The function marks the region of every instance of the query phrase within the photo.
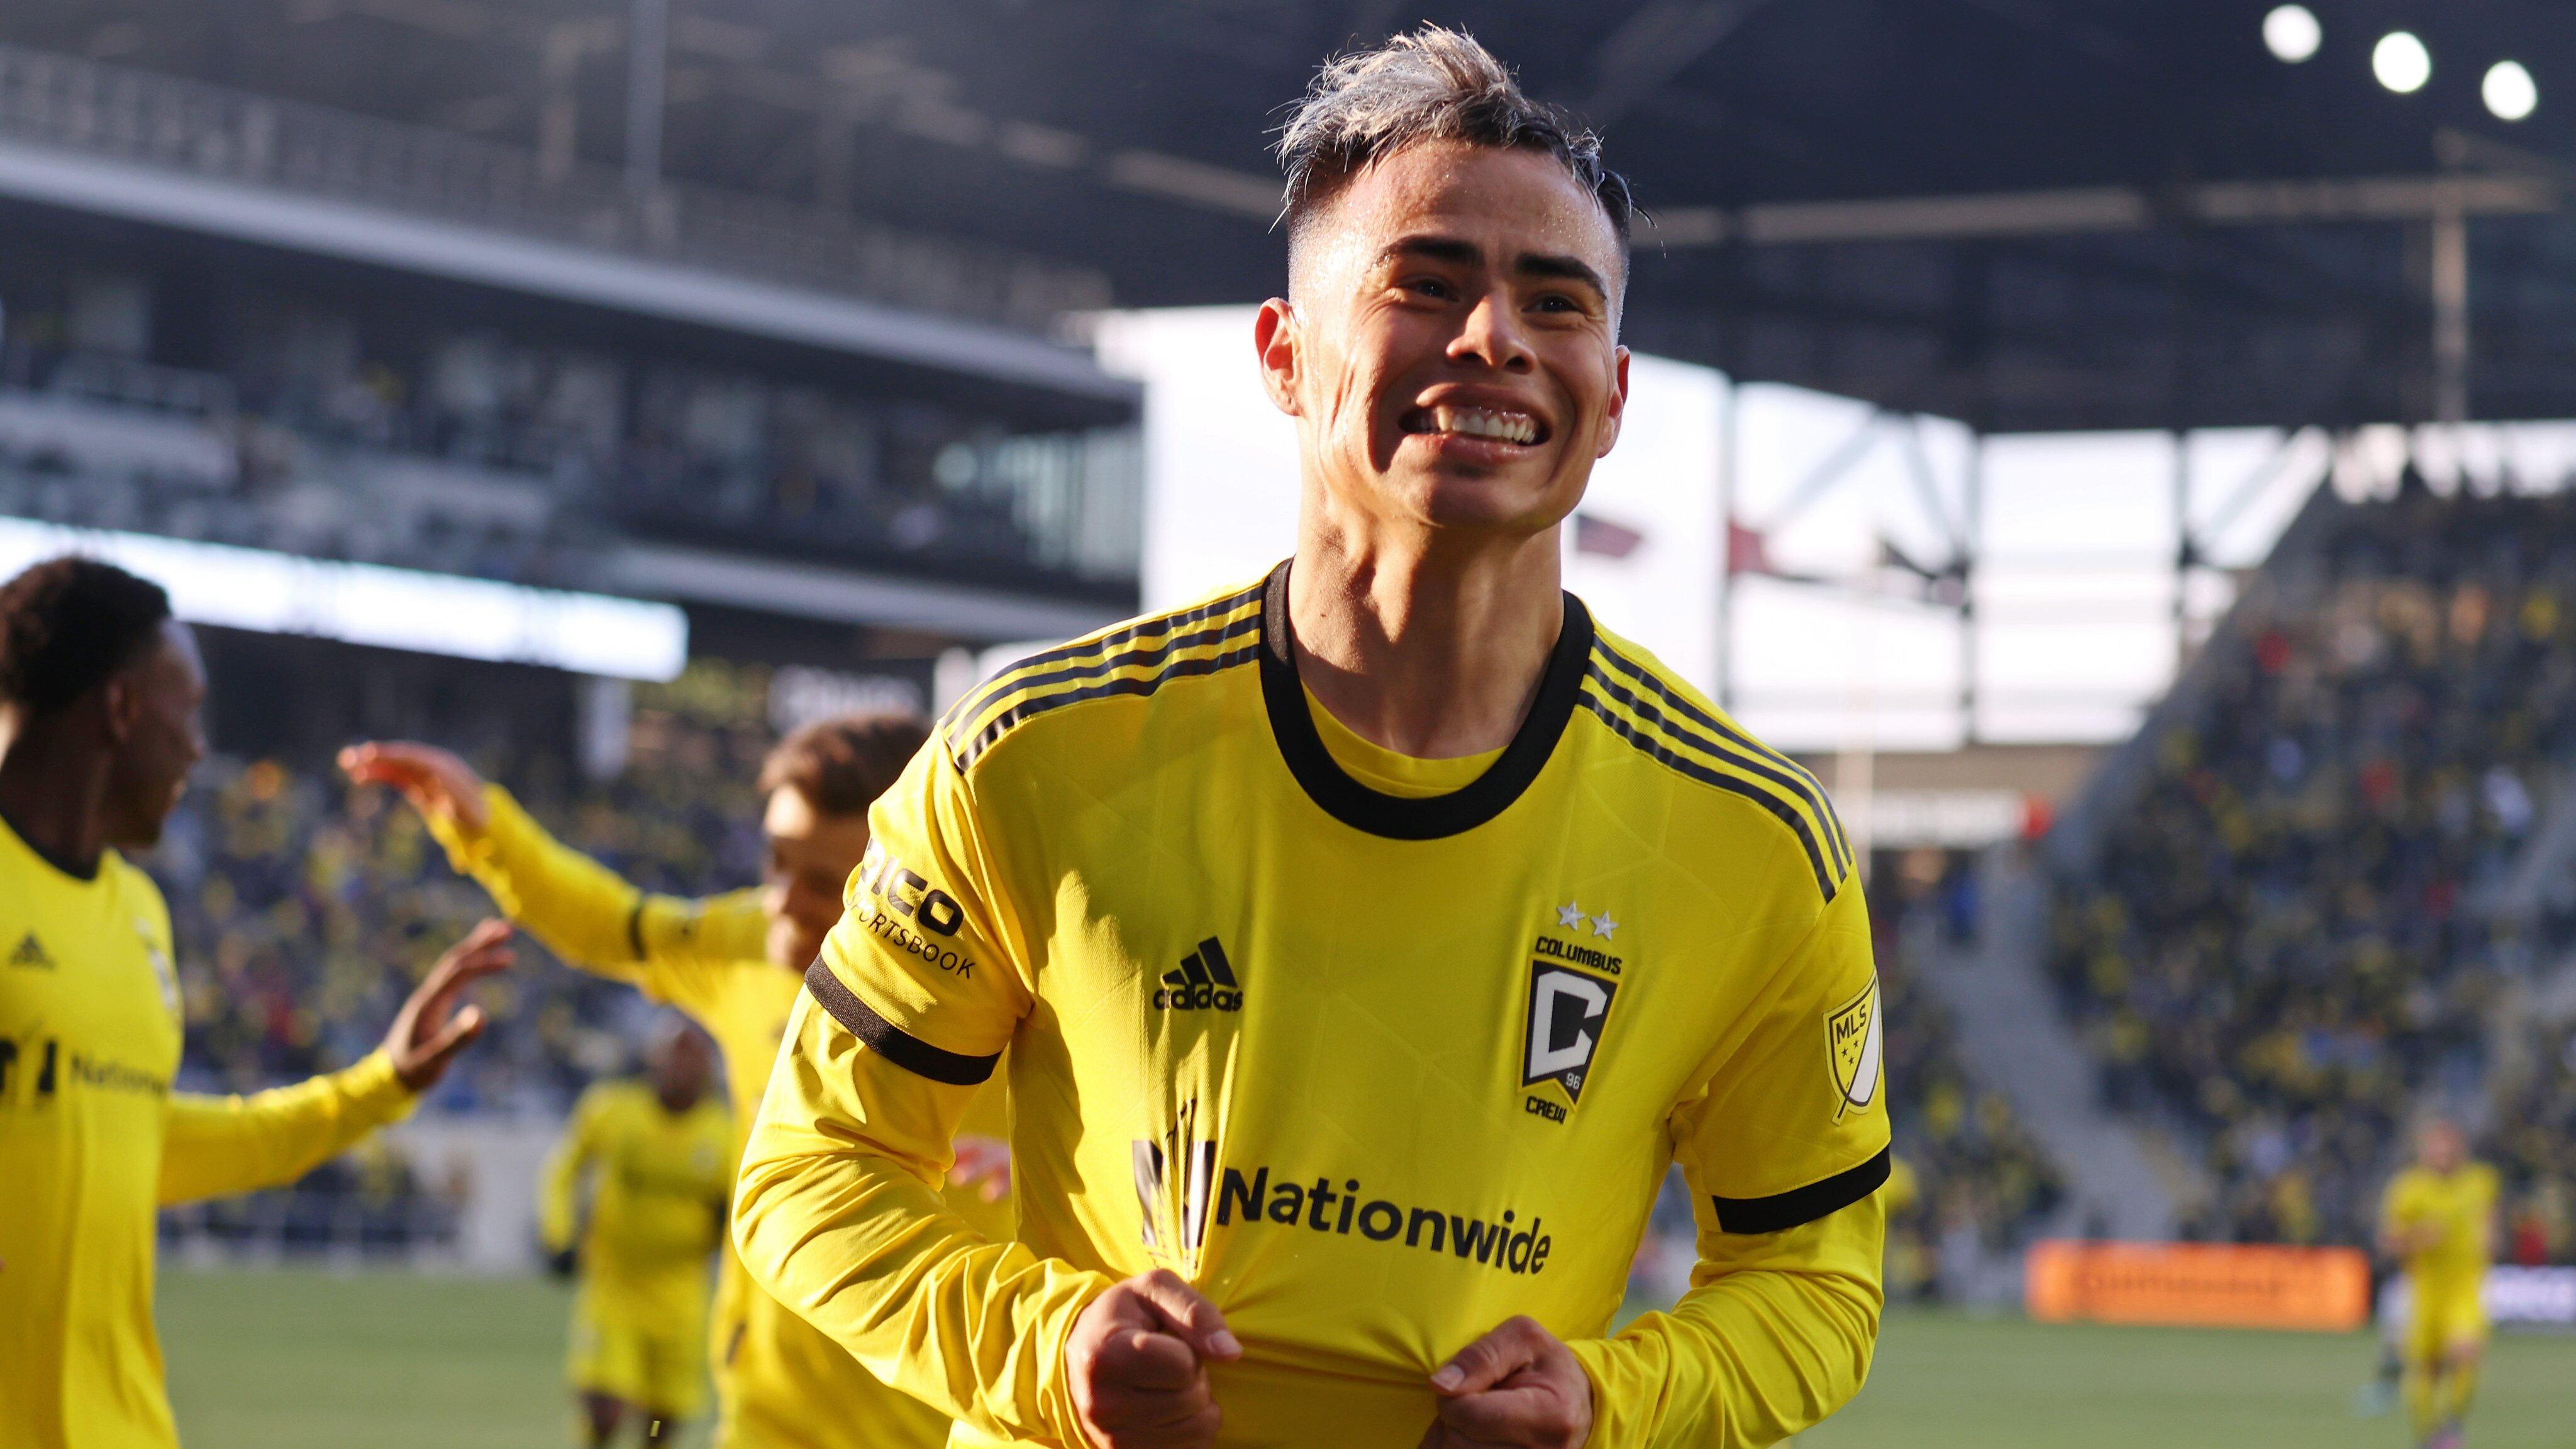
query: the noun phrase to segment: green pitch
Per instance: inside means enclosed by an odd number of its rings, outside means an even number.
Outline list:
[[[560,1375],[568,1290],[545,1280],[475,1280],[284,1271],[165,1274],[160,1309],[173,1397],[187,1449],[564,1449],[570,1442],[567,1400]],[[1800,1449],[2324,1449],[2405,1449],[2401,1419],[2355,1420],[2347,1407],[2375,1352],[2368,1338],[2034,1325],[1912,1309],[1890,1315],[1871,1385],[1841,1417],[1800,1439]],[[2498,1339],[2471,1433],[2478,1449],[2536,1449],[2567,1444],[2567,1381],[2576,1375],[2576,1337],[2515,1336]]]

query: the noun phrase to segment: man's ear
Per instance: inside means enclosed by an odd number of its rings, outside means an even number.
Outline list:
[[[144,692],[134,670],[128,668],[100,684],[96,707],[99,725],[106,743],[112,746],[121,745],[130,737],[138,725],[143,711]]]
[[[1280,411],[1290,416],[1301,415],[1296,390],[1302,362],[1294,304],[1276,296],[1264,302],[1256,315],[1254,340],[1265,392]]]
[[[1607,456],[1615,445],[1620,433],[1629,391],[1631,353],[1625,346],[1616,346],[1615,351],[1614,386],[1605,406],[1605,423],[1596,451],[1596,459]]]

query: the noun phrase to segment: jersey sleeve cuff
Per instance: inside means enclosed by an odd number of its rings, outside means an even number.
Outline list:
[[[1751,1235],[1781,1232],[1823,1218],[1868,1196],[1888,1179],[1892,1163],[1891,1150],[1883,1146],[1875,1155],[1855,1166],[1793,1190],[1761,1197],[1733,1198],[1710,1194],[1720,1229],[1728,1234]]]
[[[354,1114],[379,1126],[406,1117],[417,1103],[420,1096],[402,1082],[388,1053],[379,1048],[337,1075],[337,1083]]]
[[[949,1085],[974,1086],[989,1080],[1002,1054],[972,1055],[947,1051],[915,1037],[875,1010],[845,985],[824,960],[818,959],[806,971],[807,990],[824,1011],[884,1059],[919,1076]]]

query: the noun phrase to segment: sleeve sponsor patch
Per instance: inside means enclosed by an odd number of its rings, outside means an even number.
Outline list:
[[[1839,1099],[1835,1115],[1837,1122],[1849,1111],[1866,1109],[1876,1097],[1882,1072],[1883,1040],[1879,1007],[1879,985],[1874,975],[1866,987],[1850,1000],[1827,1013],[1825,1018],[1829,1068]]]

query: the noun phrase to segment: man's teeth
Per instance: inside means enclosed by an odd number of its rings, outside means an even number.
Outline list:
[[[1526,414],[1478,408],[1437,407],[1431,410],[1434,430],[1527,445],[1536,441],[1539,427],[1535,419]]]

